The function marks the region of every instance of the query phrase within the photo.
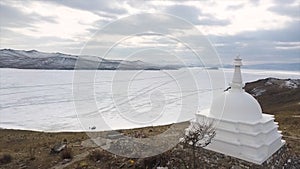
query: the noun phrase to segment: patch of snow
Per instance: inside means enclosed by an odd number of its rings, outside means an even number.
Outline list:
[[[287,80],[281,85],[280,86],[280,87],[291,88],[289,89],[294,89],[298,88],[298,86],[297,82],[296,82],[293,80]]]
[[[254,88],[251,92],[252,92],[252,95],[256,97],[257,96],[263,95],[261,94],[263,93],[267,90],[265,89]]]
[[[268,82],[265,82],[265,86],[269,86],[274,84],[270,81],[266,81]]]

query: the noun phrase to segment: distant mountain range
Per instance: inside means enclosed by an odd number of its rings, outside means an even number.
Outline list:
[[[279,70],[296,71],[300,71],[300,63],[270,63],[266,64],[261,64],[251,65],[247,65],[243,68],[253,69],[257,69],[272,70]]]
[[[256,64],[248,65],[244,65],[243,68],[248,69],[252,69],[269,70],[275,70],[292,71],[300,71],[300,63],[267,63],[263,64]],[[234,66],[230,65],[225,65],[222,67],[227,68],[231,68]]]
[[[0,52],[0,68],[8,68],[31,69],[64,69],[62,70],[74,69],[76,65],[76,69],[89,69],[112,70],[150,70],[171,69],[175,69],[180,68],[177,66],[164,66],[156,65],[139,61],[112,60],[104,59],[100,57],[83,55],[85,56],[79,56],[60,53],[49,53],[41,52],[34,50],[24,51],[26,50],[1,49]],[[77,62],[78,59],[81,62]]]
[[[0,68],[7,68],[30,69],[64,69],[62,70],[74,69],[76,65],[76,69],[89,69],[112,70],[151,70],[174,69],[178,69],[184,67],[202,67],[206,69],[218,69],[219,66],[204,67],[197,64],[195,65],[191,64],[187,65],[169,65],[153,64],[144,62],[139,60],[135,61],[115,60],[110,60],[95,56],[81,55],[79,56],[60,53],[50,53],[40,52],[36,50],[31,50],[27,51],[23,50],[3,49],[0,49]],[[300,63],[269,63],[265,64],[246,65],[242,68],[254,69],[273,70],[300,71]],[[225,64],[227,65],[223,65],[224,68],[233,68],[233,65],[229,65]],[[76,61],[80,60],[80,62]]]

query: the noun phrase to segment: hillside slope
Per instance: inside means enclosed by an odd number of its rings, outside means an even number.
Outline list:
[[[65,69],[63,70],[74,69],[76,65],[76,69],[95,69],[95,68],[103,70],[141,70],[145,69],[149,70],[168,69],[175,69],[178,67],[172,66],[161,66],[155,65],[137,60],[138,61],[114,60],[110,60],[95,56],[91,56],[85,55],[79,56],[60,53],[49,53],[41,52],[34,50],[28,50],[30,51],[7,49],[0,49],[0,68],[7,68],[30,69]],[[80,65],[78,65],[78,58],[80,61]]]
[[[289,111],[300,112],[300,79],[283,79],[269,78],[265,78],[267,79],[262,79],[254,82],[248,83],[246,83],[245,88],[246,91],[252,95],[258,100],[262,107],[263,111],[267,113],[274,114],[281,112]]]

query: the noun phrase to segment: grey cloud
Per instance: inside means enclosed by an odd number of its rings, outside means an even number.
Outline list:
[[[213,16],[212,15],[203,13],[200,9],[197,8],[192,6],[180,5],[172,5],[165,10],[166,12],[173,15],[178,16],[192,23],[192,24],[201,25],[205,25],[214,26],[212,25],[218,26],[222,26],[230,24],[230,21],[228,20],[224,20],[218,19]],[[198,19],[198,15],[199,16],[205,17],[205,19]]]
[[[109,34],[126,35],[149,32],[155,32],[163,34],[168,34],[171,32],[180,32],[186,29],[192,29],[193,27],[194,26],[180,19],[168,15],[160,14],[155,14],[145,13],[143,14],[131,15],[131,16],[123,18],[114,22],[110,23],[107,27],[103,27],[101,31],[101,33],[105,35]]]
[[[178,41],[192,49],[196,52],[200,53],[204,55],[202,59],[204,59],[205,64],[213,63],[217,63],[216,58],[213,58],[215,55],[214,51],[211,49],[207,40],[201,33],[198,29],[196,29],[193,25],[175,17],[169,15],[161,14],[137,14],[139,15],[134,15],[121,19],[116,22],[111,23],[100,31],[87,43],[86,47],[83,51],[83,53],[87,53],[95,55],[101,55],[105,53],[109,49],[112,47],[117,50],[114,55],[118,55],[119,52],[123,56],[135,51],[135,47],[122,47],[118,49],[113,47],[121,40],[135,36],[146,36],[150,35],[161,36],[165,36],[177,42]],[[171,51],[175,49],[167,45],[165,46],[161,44],[168,43],[158,39],[156,45],[151,42],[147,44],[140,42],[141,46],[140,48],[143,48],[143,45],[149,46],[162,45],[158,47],[163,48]],[[92,49],[90,48],[97,48],[97,54],[90,53]],[[136,47],[139,47],[138,43]]]
[[[247,31],[235,35],[229,36],[209,36],[212,38],[220,40],[225,38],[227,40],[233,42],[239,41],[243,41],[254,42],[260,40],[274,41],[291,42],[296,42],[300,41],[300,24],[299,20],[298,22],[294,22],[286,25],[286,27],[280,29],[268,30]]]
[[[223,61],[226,63],[230,63],[232,58],[238,53],[245,56],[248,60],[255,61],[273,62],[280,61],[284,62],[288,61],[299,60],[299,55],[300,53],[299,48],[283,49],[275,48],[279,46],[275,42],[300,42],[300,22],[295,22],[288,25],[284,28],[275,30],[265,30],[251,31],[243,32],[239,34],[231,36],[208,36],[214,43],[226,45],[216,46],[216,48]]]
[[[282,48],[290,49],[293,48],[299,48],[300,46],[300,41],[299,43],[287,42],[277,42],[275,43],[277,47]]]
[[[295,0],[273,0],[273,2],[275,2],[277,4],[290,4],[295,2]]]
[[[54,23],[56,22],[54,17],[49,17],[38,15],[37,13],[33,13],[33,12],[28,14],[21,11],[16,8],[12,7],[8,5],[0,4],[0,17],[1,15],[0,23],[1,27],[34,27],[33,23],[44,22],[49,22]]]
[[[101,11],[98,11],[94,12],[95,14],[101,17],[102,17],[106,18],[110,20],[114,20],[118,18],[117,16],[111,13]]]
[[[73,8],[90,11],[94,12],[101,11],[118,14],[123,14],[127,13],[127,10],[123,8],[117,8],[116,6],[112,5],[114,1],[109,1],[101,0],[103,1],[97,0],[88,1],[78,0],[49,0],[49,2],[62,5]]]
[[[230,24],[231,22],[229,20],[215,19],[201,19],[198,24],[201,25],[217,26],[225,26]]]
[[[227,6],[227,8],[225,9],[230,10],[236,10],[244,7],[244,4],[240,4],[238,5],[233,5]]]
[[[249,36],[250,36],[257,39],[262,39],[274,41],[293,42],[295,42],[300,41],[300,23],[299,21],[295,21],[291,23],[286,25],[284,28],[275,30],[262,30],[254,32],[249,32]]]
[[[199,22],[198,17],[201,13],[201,11],[195,7],[191,6],[181,5],[172,5],[166,9],[166,12],[173,15],[178,16],[194,24],[198,23]]]
[[[300,18],[300,5],[299,2],[297,6],[292,6],[284,4],[280,4],[269,8],[270,11],[277,13],[281,15],[284,15],[292,17]]]
[[[259,6],[260,0],[250,0],[250,1],[252,4],[257,6],[258,4]]]
[[[299,49],[292,49],[286,50],[280,49],[276,49],[276,46],[270,41],[266,41],[262,40],[254,43],[245,43],[246,45],[245,46],[241,46],[241,45],[229,42],[227,46],[219,47],[215,47],[218,52],[224,64],[226,64],[231,63],[233,58],[238,54],[240,54],[244,60],[248,61],[249,62],[268,63],[283,62],[292,62],[297,60],[298,58],[298,62],[300,62],[299,57]]]
[[[6,28],[1,28],[0,34],[0,38],[1,42],[0,48],[8,48],[24,50],[29,50],[36,49],[41,51],[50,52],[60,52],[64,53],[77,54],[83,46],[84,42],[80,43],[67,39],[65,39],[57,37],[43,37],[37,38],[21,34],[10,30]]]

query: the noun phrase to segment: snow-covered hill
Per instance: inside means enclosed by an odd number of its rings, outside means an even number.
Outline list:
[[[74,69],[76,62],[79,58],[79,57],[75,55],[71,55],[60,53],[47,53],[41,52],[34,50],[26,51],[22,50],[4,49],[0,49],[0,68],[8,68],[31,69]],[[76,65],[76,69],[96,69],[94,68],[105,70],[113,70],[117,69],[124,70],[136,70],[147,69],[151,70],[164,69],[174,69],[177,67],[164,66],[160,66],[147,63],[140,61],[135,61],[113,60],[109,60],[94,56],[80,56],[80,66]]]

